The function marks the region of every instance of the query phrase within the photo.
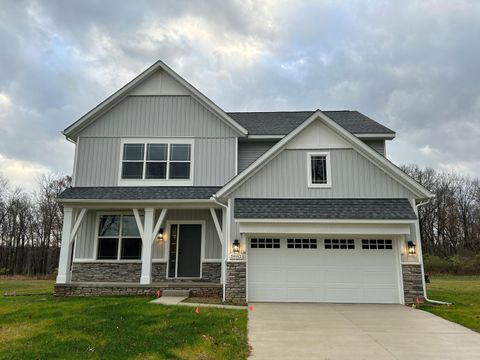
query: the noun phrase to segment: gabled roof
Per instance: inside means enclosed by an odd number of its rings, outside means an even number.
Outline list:
[[[146,186],[142,187],[128,186],[122,187],[118,186],[112,187],[76,187],[68,188],[61,193],[57,200],[61,202],[66,202],[78,200],[154,200],[199,199],[203,199],[208,200],[221,187],[209,186],[184,187],[182,186]]]
[[[252,176],[270,161],[276,157],[286,146],[289,142],[299,134],[309,125],[315,121],[321,121],[338,135],[351,143],[353,148],[368,159],[377,166],[412,192],[418,198],[424,199],[435,197],[432,193],[413,179],[391,162],[353,135],[327,116],[322,111],[317,110],[299,126],[288,134],[250,165],[242,172],[231,180],[215,194],[215,197],[222,198],[234,191],[240,185]]]
[[[241,135],[247,135],[248,131],[242,126],[235,121],[213,102],[164,63],[162,61],[158,61],[151,66],[139,75],[102,102],[64,130],[63,133],[66,137],[72,139],[81,130],[87,126],[97,118],[125,98],[131,90],[142,82],[155,72],[160,69],[164,71],[187,89],[191,93],[194,98],[208,108],[227,124]]]
[[[415,213],[408,199],[404,198],[391,199],[383,198],[378,199],[324,198],[293,199],[289,198],[260,199],[258,198],[236,198],[234,204],[234,217],[237,219],[374,219],[379,220],[384,219],[409,220],[417,218]]]
[[[282,111],[280,112],[227,112],[228,115],[248,130],[249,135],[286,135],[292,131],[305,121],[309,117],[316,111]],[[323,111],[323,113],[349,132],[360,137],[365,134],[377,135],[380,137],[392,138],[396,135],[394,131],[382,125],[357,111],[341,110],[343,111]]]

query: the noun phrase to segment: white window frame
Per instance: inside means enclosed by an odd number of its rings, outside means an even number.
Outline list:
[[[125,263],[142,263],[141,257],[140,259],[121,259],[121,243],[123,238],[122,233],[123,216],[134,216],[133,212],[119,211],[112,211],[108,212],[97,212],[96,217],[94,250],[93,262],[118,263],[118,262]],[[98,259],[98,251],[99,239],[104,237],[99,236],[100,216],[120,216],[121,218],[118,238],[117,259]],[[141,238],[141,236],[136,237],[132,236],[128,236],[124,238]],[[142,247],[141,252],[142,254],[143,244],[143,240],[141,240]],[[108,237],[106,235],[105,238],[113,238],[113,236]],[[143,217],[143,213],[140,215]]]
[[[307,171],[308,187],[311,188],[329,188],[332,186],[331,171],[330,152],[308,152],[307,155]],[[313,156],[325,156],[326,158],[327,183],[325,184],[314,184],[312,181],[312,166],[311,162]]]
[[[194,139],[190,138],[127,138],[121,140],[120,149],[118,177],[118,185],[121,186],[193,186],[194,180]],[[145,178],[147,149],[148,144],[167,144],[166,179],[122,179],[122,175],[123,153],[125,144],[144,144],[143,175]],[[170,144],[186,144],[190,145],[190,175],[189,179],[168,179],[169,175],[170,155]]]

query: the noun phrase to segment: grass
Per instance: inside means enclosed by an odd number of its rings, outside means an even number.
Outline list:
[[[18,279],[16,278],[10,279],[0,279],[0,295],[11,294],[21,295],[30,294],[52,294],[53,290],[54,280],[46,280]]]
[[[443,305],[437,305],[427,304],[421,305],[421,309],[432,313],[448,320],[458,323],[475,331],[480,332],[480,276],[459,276],[447,275],[445,276],[431,276],[431,282],[427,285],[428,297],[432,299],[450,302],[453,304],[449,306]]]
[[[199,315],[195,313],[195,308],[166,306],[149,304],[150,297],[113,297],[55,298],[51,295],[34,295],[30,296],[0,296],[0,359],[42,359],[59,358],[82,359],[244,359],[247,355],[247,311],[201,308]],[[39,292],[51,289],[52,282],[36,284],[36,280],[26,281],[23,288],[21,283],[10,280],[1,280],[0,285],[2,292],[14,290],[18,293]]]

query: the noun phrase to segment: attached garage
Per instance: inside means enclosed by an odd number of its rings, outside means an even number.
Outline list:
[[[356,303],[402,303],[402,296],[400,266],[397,241],[390,239],[355,239],[349,238],[339,239],[326,238],[322,236],[294,236],[286,238],[252,237],[248,239],[248,301],[255,301]]]
[[[361,303],[404,303],[404,294],[402,274],[402,253],[410,236],[411,226],[417,219],[408,199],[237,199],[235,201],[235,219],[246,251],[247,269],[247,301]]]

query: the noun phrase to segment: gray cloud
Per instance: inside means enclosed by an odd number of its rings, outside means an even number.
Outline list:
[[[477,69],[480,59],[480,51],[476,44],[480,35],[480,3],[472,1],[440,2],[436,1],[367,2],[361,1],[339,3],[335,1],[306,2],[282,1],[247,2],[239,1],[124,1],[120,2],[98,1],[67,2],[57,1],[0,1],[0,42],[2,49],[0,60],[0,157],[39,168],[60,172],[71,172],[74,147],[62,138],[60,131],[156,60],[161,58],[226,110],[337,109],[357,109],[398,131],[398,138],[388,145],[391,158],[398,163],[414,162],[439,168],[460,170],[475,176],[480,176],[478,141],[480,134],[480,74]]]

